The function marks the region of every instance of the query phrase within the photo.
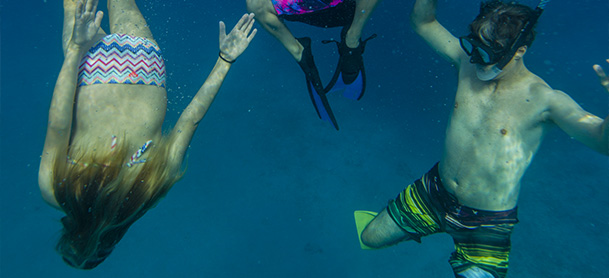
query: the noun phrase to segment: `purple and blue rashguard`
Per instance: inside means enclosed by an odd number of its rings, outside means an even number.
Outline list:
[[[274,7],[278,15],[297,15],[309,13],[326,9],[337,6],[346,0],[271,0]]]

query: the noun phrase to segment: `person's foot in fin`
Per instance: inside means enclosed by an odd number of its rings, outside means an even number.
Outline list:
[[[324,40],[323,43],[336,42],[340,57],[334,76],[328,85],[325,89],[325,93],[336,91],[343,91],[343,96],[352,99],[357,100],[361,99],[365,91],[366,84],[366,80],[363,59],[362,55],[364,51],[367,41],[376,37],[376,33],[364,40],[359,39],[359,45],[355,48],[349,48],[346,43],[346,33],[350,26],[345,26],[341,32],[341,41],[339,42],[335,40]]]
[[[354,212],[354,215],[356,226],[357,231],[360,244],[360,247],[365,250],[376,249],[378,248],[376,248],[365,245],[361,239],[362,233],[366,227],[370,224],[378,214],[377,212],[358,210]]]
[[[326,95],[318,70],[315,64],[311,48],[311,39],[308,37],[298,38],[297,39],[304,48],[302,54],[301,59],[298,63],[305,74],[309,94],[319,117],[323,120],[330,122],[337,131],[339,129],[338,125],[329,104]]]

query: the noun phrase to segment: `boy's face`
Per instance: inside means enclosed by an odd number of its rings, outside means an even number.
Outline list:
[[[511,58],[509,62],[492,78],[487,80],[480,78],[482,76],[488,76],[496,70],[496,64],[485,66],[480,65],[476,65],[477,73],[479,79],[484,81],[493,80],[497,80],[515,71],[517,67],[516,66],[518,60],[522,59],[522,58],[526,52],[527,48],[526,46],[521,46]]]

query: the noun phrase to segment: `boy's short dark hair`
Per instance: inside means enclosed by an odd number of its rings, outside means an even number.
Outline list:
[[[525,24],[534,14],[534,10],[527,6],[513,2],[505,3],[499,0],[491,0],[493,1],[482,2],[480,8],[480,13],[469,26],[471,33],[476,35],[484,42],[491,46],[510,47]],[[526,37],[524,43],[528,47],[531,45],[535,38],[536,33],[533,29]]]

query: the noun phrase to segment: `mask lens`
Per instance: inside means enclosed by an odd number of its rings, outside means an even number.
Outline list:
[[[471,55],[474,49],[474,47],[469,40],[466,39],[468,38],[461,38],[460,41],[462,47],[465,52],[469,55]]]
[[[489,64],[491,63],[491,58],[488,52],[480,48],[475,49],[477,50],[483,62]]]

